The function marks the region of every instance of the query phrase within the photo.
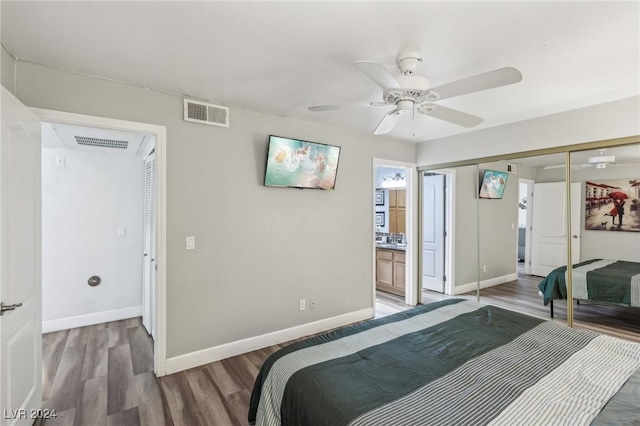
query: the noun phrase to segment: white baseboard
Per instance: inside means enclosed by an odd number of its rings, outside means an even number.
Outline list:
[[[517,280],[517,273],[513,273],[506,275],[502,276],[480,281],[480,288],[486,288],[502,284],[507,282]],[[453,288],[454,295],[458,295],[464,293],[470,292],[476,290],[477,286],[477,282],[474,282],[452,287]]]
[[[372,318],[373,314],[373,307],[325,319],[253,337],[232,342],[166,359],[166,373],[171,374],[252,351],[334,328]]]
[[[136,306],[120,309],[100,312],[65,318],[43,321],[42,328],[42,332],[45,333],[58,331],[97,324],[142,316],[142,306]]]

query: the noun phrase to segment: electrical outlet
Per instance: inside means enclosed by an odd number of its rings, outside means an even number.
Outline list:
[[[306,303],[305,305],[305,299],[300,299],[299,302],[299,309],[300,311],[304,311],[306,306],[305,307]]]
[[[483,272],[487,272],[487,267],[488,266],[484,265],[483,264],[482,269],[481,271]]]
[[[314,298],[310,299],[309,300],[309,309],[315,309],[316,307],[316,299],[312,299]]]

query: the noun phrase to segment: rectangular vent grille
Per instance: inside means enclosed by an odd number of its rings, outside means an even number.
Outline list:
[[[186,121],[218,126],[225,127],[229,127],[229,108],[222,106],[207,103],[186,99],[184,99],[184,120]]]
[[[515,164],[507,163],[507,172],[511,174],[517,174],[517,169]]]
[[[104,139],[89,137],[79,136],[75,136],[76,142],[80,145],[96,147],[104,148],[119,149],[127,149],[129,141],[116,140]]]

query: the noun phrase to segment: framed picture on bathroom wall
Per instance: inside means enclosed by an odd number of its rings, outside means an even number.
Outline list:
[[[587,181],[585,187],[585,230],[624,231],[640,232],[640,177],[610,180]]]
[[[376,190],[375,197],[375,203],[377,206],[381,206],[384,205],[385,201],[384,198],[384,191],[382,190]]]
[[[385,213],[383,212],[376,212],[375,217],[375,225],[378,226],[385,226]]]

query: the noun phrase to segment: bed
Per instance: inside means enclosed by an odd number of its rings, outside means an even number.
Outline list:
[[[640,410],[637,400],[640,389],[640,344],[621,340],[589,331],[573,329],[545,320],[463,299],[448,299],[341,329],[289,345],[269,357],[258,374],[250,401],[249,423],[259,425],[425,425],[602,424],[633,424],[640,421]]]
[[[634,262],[599,259],[593,259],[574,265],[572,278],[573,288],[572,298],[576,300],[585,300],[610,303],[628,306],[640,307],[640,263]],[[566,284],[566,266],[555,269],[539,283],[538,287],[546,305],[550,305],[550,313],[553,318],[553,299],[567,299]]]

